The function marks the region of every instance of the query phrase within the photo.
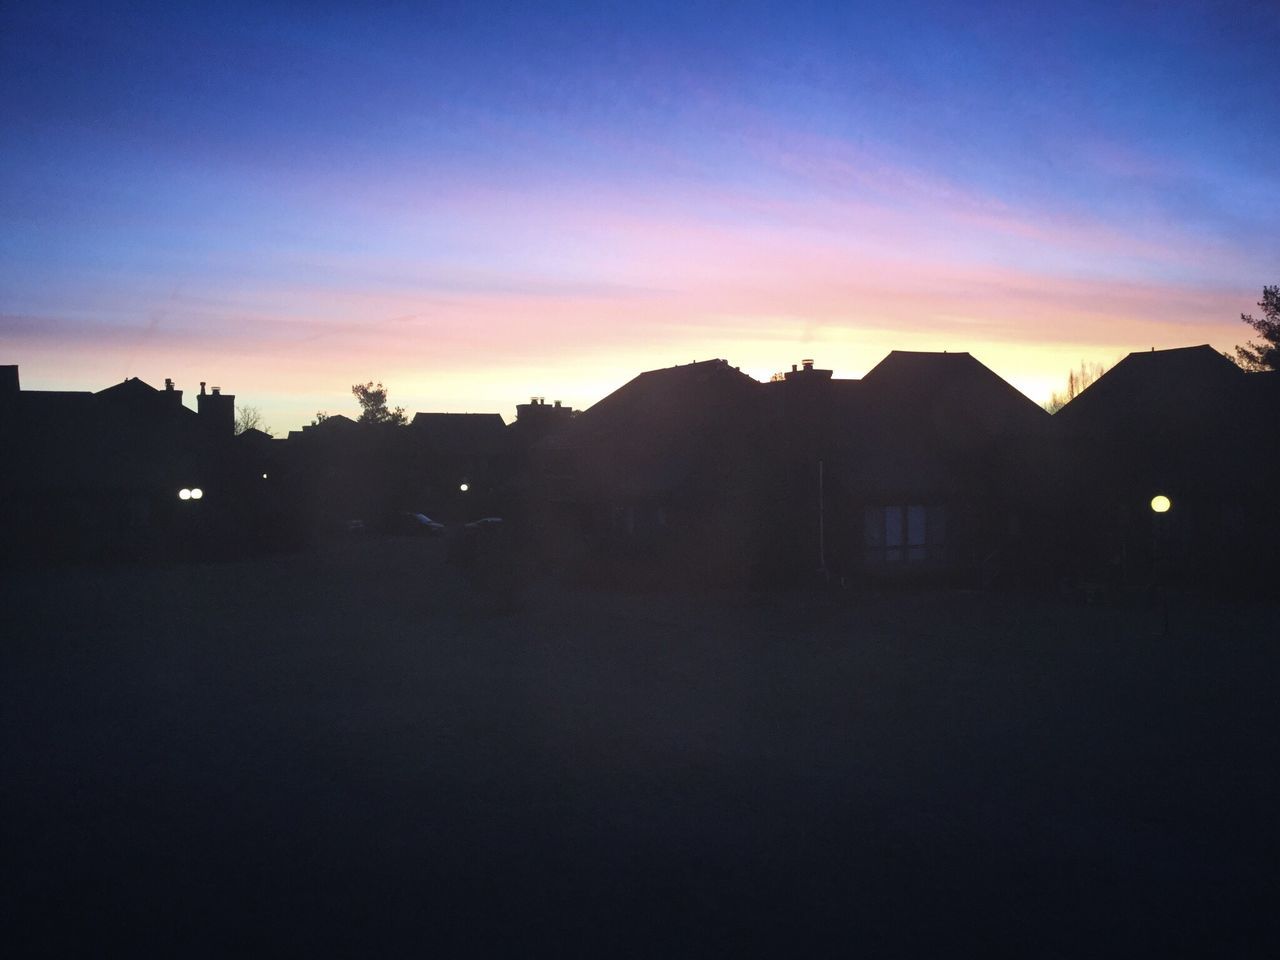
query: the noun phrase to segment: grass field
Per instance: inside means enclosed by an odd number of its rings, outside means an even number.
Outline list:
[[[444,560],[440,541],[380,540],[237,564],[13,573],[3,584],[3,776],[8,938],[26,954],[165,955],[272,953],[335,955],[941,955],[1096,956],[1100,954],[1280,956],[1277,731],[1280,727],[1280,616],[1275,608],[1174,601],[1167,636],[1158,611],[1141,602],[1109,607],[969,593],[694,595],[585,592],[552,583],[529,584],[512,610],[471,589]]]

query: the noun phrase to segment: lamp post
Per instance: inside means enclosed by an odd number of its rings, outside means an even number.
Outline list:
[[[817,494],[818,492],[819,548],[819,572],[825,583],[829,578],[826,561],[825,542],[825,505],[824,482],[824,461],[819,459],[817,476],[818,484]]]
[[[1166,517],[1172,506],[1172,501],[1166,494],[1158,493],[1150,500],[1150,508],[1153,514],[1153,564],[1161,605],[1161,622],[1160,637],[1169,636],[1169,615],[1167,591],[1165,554],[1167,549],[1167,522]]]

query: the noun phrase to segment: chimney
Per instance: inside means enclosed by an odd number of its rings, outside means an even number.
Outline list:
[[[797,366],[796,364],[792,364],[791,368],[791,372],[797,372]]]
[[[164,396],[167,402],[174,406],[181,406],[182,402],[183,391],[175,389],[174,381],[170,378],[165,378],[165,385]]]
[[[804,371],[812,371],[814,366],[814,359],[803,359],[802,362],[802,366]]]
[[[170,378],[165,378],[165,390],[168,392],[172,392],[174,389],[174,381]]]
[[[211,388],[212,395],[216,396],[220,396],[220,388],[216,386]],[[811,367],[811,361],[809,367],[805,368],[807,369]]]
[[[205,382],[201,382],[201,393],[197,399],[197,412],[208,435],[215,438],[231,438],[234,434],[235,411],[234,406],[234,395],[221,395],[219,387],[214,387],[209,395],[205,393]]]
[[[554,407],[556,408],[560,408],[561,406],[561,401],[559,400],[555,400],[554,403]]]

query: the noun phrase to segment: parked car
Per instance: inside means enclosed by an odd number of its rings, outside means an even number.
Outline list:
[[[439,537],[445,534],[445,525],[421,513],[413,512],[401,512],[395,519],[393,526],[393,532],[405,535]]]

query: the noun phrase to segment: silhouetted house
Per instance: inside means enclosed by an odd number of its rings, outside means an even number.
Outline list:
[[[929,569],[989,579],[1034,561],[1044,546],[1038,540],[1045,479],[1038,467],[1047,445],[1049,418],[1045,411],[969,354],[894,351],[864,376],[848,410],[848,432],[839,457],[842,505],[854,511],[840,519],[861,531],[860,568],[865,572],[887,573]]]
[[[749,573],[761,545],[758,535],[764,488],[758,473],[765,453],[761,446],[760,384],[720,359],[644,372],[568,422],[537,447],[538,497],[543,509],[534,522],[539,540],[555,553],[588,552],[592,569],[634,578],[648,576],[705,581],[740,580]]]
[[[98,392],[21,391],[15,366],[6,371],[0,413],[5,449],[12,459],[3,479],[8,540],[14,553],[53,557],[171,553],[206,537],[207,530],[232,501],[226,481],[230,463],[221,442],[206,427],[207,419],[182,405],[182,393],[169,380],[161,391],[134,377]],[[179,498],[183,489],[201,491],[195,500]]]
[[[1037,496],[1045,480],[1038,460],[1048,448],[1048,414],[968,353],[928,353],[893,351],[860,380],[835,379],[809,361],[764,386],[768,399],[772,496],[770,536],[779,568],[775,576],[823,574],[851,578],[937,577],[987,580],[1014,564],[1025,569],[1024,551],[1033,549],[1043,521]]]
[[[585,412],[539,448],[540,498],[559,518],[544,539],[566,530],[578,531],[584,541],[662,568],[766,583],[833,574],[846,577],[955,576],[986,579],[1003,568],[1025,568],[1025,553],[1043,548],[1041,496],[1046,474],[1037,459],[1049,447],[1048,414],[968,354],[893,352],[861,380],[839,380],[809,360],[763,385],[719,360],[644,373]]]
[[[288,489],[299,525],[317,531],[340,529],[349,520],[361,520],[371,529],[393,526],[394,517],[403,512],[421,512],[443,521],[462,521],[494,513],[509,474],[510,437],[500,414],[419,413],[405,426],[359,423],[339,414],[290,434],[281,456],[280,486]]]
[[[1247,374],[1208,345],[1130,354],[1054,416],[1076,484],[1070,499],[1073,523],[1067,545],[1081,573],[1129,582],[1147,580],[1154,574],[1237,578],[1263,555],[1274,557],[1276,523],[1270,501],[1276,491],[1277,422],[1276,374]],[[1167,495],[1173,507],[1161,516],[1151,510],[1154,496]]]
[[[417,509],[448,520],[466,520],[501,511],[497,501],[510,474],[510,438],[506,424],[499,413],[417,413],[407,428],[412,452],[409,465],[418,499]]]
[[[395,509],[401,480],[399,473],[406,456],[401,427],[362,424],[342,415],[332,415],[320,422],[289,433],[283,451],[277,488],[283,491],[291,525],[310,534],[340,531],[348,521],[360,520],[371,524]]]

